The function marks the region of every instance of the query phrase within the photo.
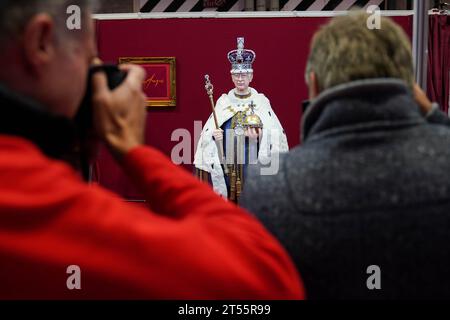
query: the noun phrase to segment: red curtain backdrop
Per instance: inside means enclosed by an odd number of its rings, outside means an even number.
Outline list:
[[[314,33],[328,18],[248,18],[236,19],[220,18],[216,19],[206,18],[147,19],[125,20],[97,20],[98,45],[100,57],[103,61],[117,63],[120,57],[176,57],[177,91],[177,107],[163,109],[149,109],[146,135],[147,143],[159,149],[170,157],[173,148],[180,141],[170,141],[174,130],[180,128],[186,129],[191,135],[191,159],[193,159],[196,142],[194,135],[194,121],[201,121],[203,125],[211,113],[211,107],[204,88],[204,75],[209,74],[214,86],[214,98],[217,100],[221,94],[229,91],[233,86],[229,72],[230,66],[226,56],[228,52],[236,48],[236,37],[245,37],[245,47],[254,50],[256,54],[254,79],[251,85],[270,99],[273,108],[285,129],[291,148],[299,144],[301,109],[301,102],[307,98],[307,90],[304,79],[304,72],[310,41]],[[142,199],[112,159],[108,152],[102,150],[99,162],[99,183],[127,199]],[[410,38],[412,30],[412,16],[394,18],[405,30]],[[192,170],[192,166],[186,165],[187,170]]]
[[[442,110],[444,110],[447,114],[449,107],[450,68],[450,16],[441,14],[430,15],[429,23],[428,62],[427,85],[428,94],[432,101],[438,102]]]

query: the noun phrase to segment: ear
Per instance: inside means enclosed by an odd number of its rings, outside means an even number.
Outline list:
[[[309,95],[309,99],[312,100],[319,95],[319,88],[316,75],[313,71],[311,71],[308,76],[308,81]]]
[[[51,16],[47,14],[39,14],[32,17],[32,18],[25,27],[22,38],[25,58],[27,63],[32,69],[33,72],[37,73],[41,73],[45,71],[45,67],[55,58],[55,25]]]
[[[249,74],[249,84],[253,79],[253,72]]]

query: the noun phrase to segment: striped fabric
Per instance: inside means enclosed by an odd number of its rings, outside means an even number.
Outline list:
[[[216,3],[220,4],[218,8],[212,8],[204,7],[204,0],[140,0],[141,12],[189,12],[212,11],[228,12],[231,11],[243,11],[245,6],[246,0],[216,0]],[[334,11],[347,10],[353,6],[366,7],[370,5],[378,5],[383,8],[385,0],[278,0],[280,11]],[[270,0],[268,0],[268,8],[269,6]]]

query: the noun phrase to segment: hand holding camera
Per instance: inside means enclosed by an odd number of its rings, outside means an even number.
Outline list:
[[[144,144],[144,140],[146,117],[146,98],[141,87],[145,77],[145,71],[140,67],[133,65],[124,65],[119,67],[120,70],[127,73],[126,77],[120,85],[116,88],[111,90],[108,84],[108,78],[104,72],[95,72],[92,79],[93,91],[92,95],[94,128],[98,137],[104,141],[116,158],[120,161],[126,153],[135,147]]]

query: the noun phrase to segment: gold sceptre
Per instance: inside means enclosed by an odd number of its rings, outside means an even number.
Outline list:
[[[210,80],[209,75],[205,75],[205,88],[210,100],[213,115],[216,129],[220,129],[218,122],[217,117],[215,110],[215,107],[213,95],[213,88],[214,88]],[[224,154],[223,139],[219,141],[215,140],[216,144],[220,161],[223,165],[223,169],[225,174],[228,174],[228,171],[227,166],[225,160]]]

